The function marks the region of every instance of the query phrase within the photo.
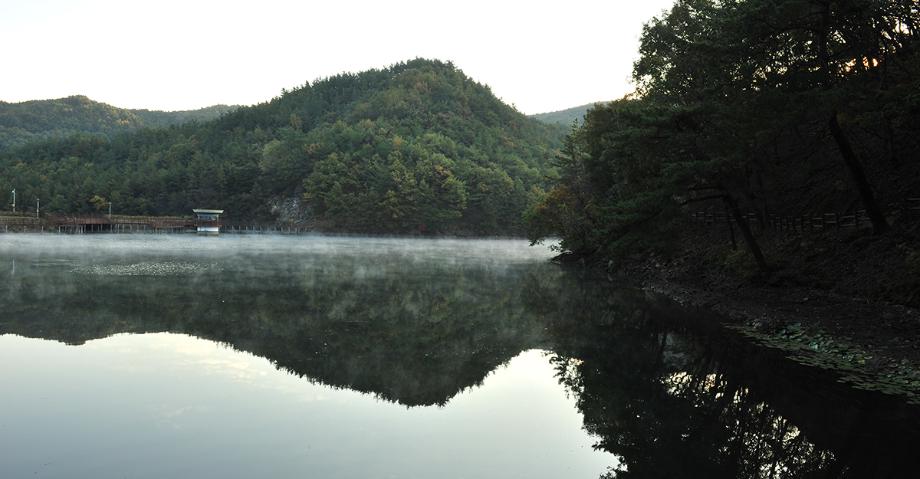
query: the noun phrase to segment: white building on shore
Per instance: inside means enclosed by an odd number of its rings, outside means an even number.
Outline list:
[[[196,216],[197,235],[215,236],[219,235],[220,227],[220,215],[223,214],[224,210],[203,209],[192,209]]]

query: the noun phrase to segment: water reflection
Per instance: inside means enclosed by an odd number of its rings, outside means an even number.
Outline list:
[[[447,406],[406,408],[350,390],[328,388],[279,371],[267,360],[190,336],[160,333],[141,335],[117,335],[72,348],[59,343],[0,335],[0,376],[8,386],[0,400],[0,476],[7,478],[42,477],[81,478],[162,478],[166,477],[233,478],[486,477],[595,477],[616,459],[592,450],[590,440],[580,429],[580,415],[553,378],[551,365],[541,351],[524,352],[483,380],[481,388],[456,395]],[[16,358],[31,357],[30,368],[16,367]]]
[[[918,437],[918,411],[875,394],[855,392],[815,371],[749,348],[716,330],[701,330],[690,313],[632,291],[586,281],[546,263],[549,251],[528,249],[523,242],[399,240],[344,238],[231,238],[209,239],[165,237],[76,238],[76,243],[19,235],[0,246],[0,273],[11,279],[0,286],[0,333],[54,340],[91,349],[107,344],[118,347],[106,357],[115,365],[80,364],[82,381],[98,387],[100,379],[85,372],[140,365],[144,371],[128,371],[113,382],[148,391],[151,382],[164,389],[177,388],[157,375],[157,346],[194,361],[179,377],[187,387],[209,371],[235,379],[235,386],[194,387],[201,395],[196,407],[221,411],[210,415],[167,401],[157,411],[175,427],[209,427],[241,412],[220,407],[220,394],[231,396],[246,387],[282,383],[310,400],[271,411],[286,394],[276,389],[251,398],[245,410],[279,431],[278,441],[305,441],[304,436],[279,423],[321,410],[327,419],[306,426],[322,432],[327,462],[292,461],[281,477],[306,470],[330,478],[337,463],[363,462],[348,471],[386,471],[397,477],[595,477],[608,466],[616,477],[898,477],[916,462],[912,450]],[[49,387],[70,358],[51,346],[13,342],[7,337],[4,361],[14,363],[39,356],[60,357],[43,377],[31,367],[16,369],[18,383]],[[355,434],[418,450],[375,454],[350,445]],[[277,465],[277,459],[257,459],[225,444],[205,450],[185,444],[204,455],[188,462],[201,465],[232,450],[241,457]],[[316,408],[325,397],[349,398],[359,393],[384,401],[356,407]],[[449,422],[433,410],[451,412],[466,403],[475,404]],[[455,461],[430,459],[451,450],[466,451]],[[95,392],[81,391],[83,403],[106,402]],[[590,434],[573,433],[570,422],[577,406],[576,422]],[[352,448],[348,461],[329,448]],[[389,416],[387,402],[398,406],[398,418]],[[599,453],[578,451],[593,442]],[[531,386],[511,395],[520,381]],[[291,373],[279,381],[275,368]],[[25,396],[17,407],[30,410]],[[126,336],[119,333],[172,333]],[[231,437],[252,431],[223,432]],[[573,402],[561,401],[567,390]],[[247,442],[259,454],[266,450]]]
[[[529,313],[522,298],[528,283],[553,280],[560,272],[543,261],[545,253],[520,264],[508,259],[521,251],[521,242],[479,242],[466,262],[457,260],[465,255],[440,253],[451,261],[433,259],[432,248],[420,248],[417,256],[396,247],[361,246],[360,239],[317,240],[316,253],[296,242],[294,251],[280,250],[267,255],[256,251],[238,251],[229,256],[143,252],[123,257],[110,251],[89,250],[90,255],[73,258],[54,250],[19,268],[15,281],[3,286],[10,300],[0,318],[0,331],[76,344],[122,332],[176,332],[219,341],[272,360],[278,367],[326,384],[366,392],[410,406],[442,404],[461,390],[476,385],[496,367],[525,350],[545,345],[543,318]],[[195,274],[172,264],[196,264]]]
[[[575,395],[587,430],[598,438],[597,447],[621,457],[621,465],[609,476],[623,478],[708,477],[780,478],[791,477],[912,477],[918,465],[915,449],[920,433],[919,409],[878,394],[851,390],[820,371],[788,362],[784,357],[755,349],[713,326],[700,328],[698,315],[626,290],[611,293],[609,288],[582,282],[546,308],[557,308],[560,320],[553,325],[556,370],[561,382]]]

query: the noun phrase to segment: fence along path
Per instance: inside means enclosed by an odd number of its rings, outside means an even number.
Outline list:
[[[871,227],[871,223],[864,209],[858,209],[853,214],[843,215],[836,213],[827,213],[786,216],[769,214],[761,220],[761,216],[751,211],[744,215],[744,219],[748,224],[761,232],[768,230],[781,233],[804,233],[819,232],[831,229],[858,229],[864,227]],[[691,216],[694,222],[707,225],[726,224],[736,224],[734,218],[724,212],[710,211],[695,211]],[[909,198],[900,204],[889,204],[889,211],[899,213],[906,219],[920,219],[920,198]]]

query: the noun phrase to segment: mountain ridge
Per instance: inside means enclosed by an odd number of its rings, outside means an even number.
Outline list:
[[[564,131],[529,118],[495,97],[489,87],[472,80],[450,62],[416,59],[379,69],[337,75],[299,86],[263,103],[239,108],[210,121],[161,129],[149,129],[110,138],[85,135],[30,144],[0,156],[0,183],[6,176],[24,197],[51,198],[42,204],[44,212],[92,212],[94,207],[88,200],[96,195],[122,207],[116,211],[132,214],[186,214],[190,208],[213,205],[227,210],[231,221],[286,224],[333,232],[401,234],[523,235],[523,213],[542,192],[548,178],[554,176],[554,159]]]
[[[22,146],[30,142],[54,138],[62,138],[75,134],[85,133],[111,136],[144,128],[168,127],[192,121],[208,121],[234,110],[239,107],[220,104],[193,110],[167,111],[121,108],[106,103],[93,100],[84,95],[72,95],[65,97],[52,99],[30,100],[19,102],[8,102],[0,100],[0,150]]]
[[[604,100],[555,111],[532,114],[530,117],[545,123],[559,125],[566,127],[570,127],[576,120],[580,123],[584,123],[584,117],[588,110],[596,105],[606,103]]]

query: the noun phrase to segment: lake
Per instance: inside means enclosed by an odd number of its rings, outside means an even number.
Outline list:
[[[427,478],[770,477],[902,477],[916,473],[920,417],[917,408],[879,394],[853,390],[824,373],[754,347],[722,331],[712,319],[631,288],[589,280],[549,263],[553,251],[516,240],[402,239],[308,236],[58,235],[0,235],[0,477],[91,478],[295,478]]]

